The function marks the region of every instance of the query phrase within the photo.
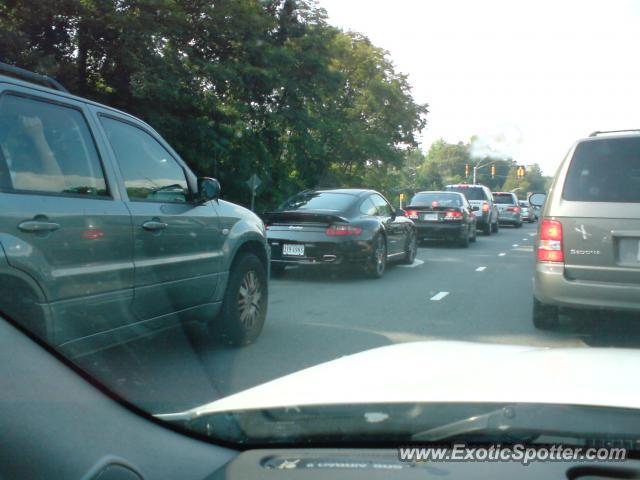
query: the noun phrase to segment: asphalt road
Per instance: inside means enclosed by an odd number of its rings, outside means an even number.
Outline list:
[[[224,348],[212,342],[205,329],[195,326],[163,333],[81,360],[97,377],[105,375],[114,390],[151,412],[179,411],[228,395],[295,371],[343,356],[392,343],[439,339],[555,347],[640,347],[640,319],[609,313],[564,316],[561,328],[553,332],[536,331],[531,322],[533,257],[532,248],[536,225],[525,224],[521,229],[506,227],[490,237],[479,235],[476,243],[465,249],[435,242],[422,245],[415,263],[410,266],[391,266],[382,279],[374,280],[355,274],[308,269],[289,269],[283,277],[271,281],[269,311],[264,331],[256,344],[238,349]]]

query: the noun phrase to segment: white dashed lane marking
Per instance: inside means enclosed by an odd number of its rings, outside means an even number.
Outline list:
[[[481,266],[475,269],[477,270],[474,271],[480,272],[484,271],[487,267],[485,266]]]
[[[519,244],[514,244],[511,246],[515,248],[519,247]]]
[[[432,301],[439,301],[441,300],[449,294],[449,292],[440,292],[429,299]]]
[[[503,252],[502,252],[497,255],[499,256],[504,256],[507,254]]]

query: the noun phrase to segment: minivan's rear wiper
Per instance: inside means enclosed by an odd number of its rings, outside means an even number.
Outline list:
[[[613,412],[607,408],[599,409],[592,407],[568,406],[564,408],[547,409],[539,405],[509,405],[483,414],[474,416],[415,433],[411,436],[411,440],[431,442],[453,439],[459,437],[464,438],[472,436],[508,438],[535,438],[546,435],[568,438],[592,439],[610,437],[635,439],[640,429],[640,414],[630,415],[628,411]]]

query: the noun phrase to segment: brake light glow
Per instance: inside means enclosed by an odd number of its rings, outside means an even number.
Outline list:
[[[405,212],[405,216],[411,219],[418,219],[418,212],[415,210],[406,210]]]
[[[359,236],[362,232],[362,228],[349,225],[331,225],[326,229],[325,234],[328,236]]]
[[[544,219],[540,227],[540,239],[537,254],[538,261],[547,262],[564,262],[563,245],[563,237],[562,224],[558,221],[554,220]]]
[[[487,202],[483,202],[482,207],[482,211],[486,213],[487,212],[489,211],[489,204]]]
[[[520,211],[520,207],[509,207],[508,206],[507,211],[512,212],[519,213]]]
[[[447,211],[445,214],[445,219],[460,219],[463,217],[463,213],[459,211]]]

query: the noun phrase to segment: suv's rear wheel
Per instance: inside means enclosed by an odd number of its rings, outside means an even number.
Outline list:
[[[258,257],[252,254],[245,254],[236,260],[230,273],[221,313],[217,321],[210,323],[211,332],[224,343],[233,346],[240,346],[247,345],[256,340],[262,330],[267,313],[268,295],[266,272],[263,264]]]
[[[534,326],[539,329],[544,330],[548,330],[555,329],[559,323],[559,311],[558,307],[541,303],[535,296],[533,299],[533,308],[532,317]]]
[[[497,219],[495,223],[491,225],[491,231],[494,233],[498,233],[499,231],[499,221],[498,223]]]
[[[490,236],[492,231],[492,227],[491,224],[487,223],[488,224],[483,224],[482,227],[483,234],[487,236]]]
[[[462,238],[458,241],[458,245],[463,248],[467,248],[469,247],[470,239],[470,229],[467,229],[464,234],[464,237]]]

